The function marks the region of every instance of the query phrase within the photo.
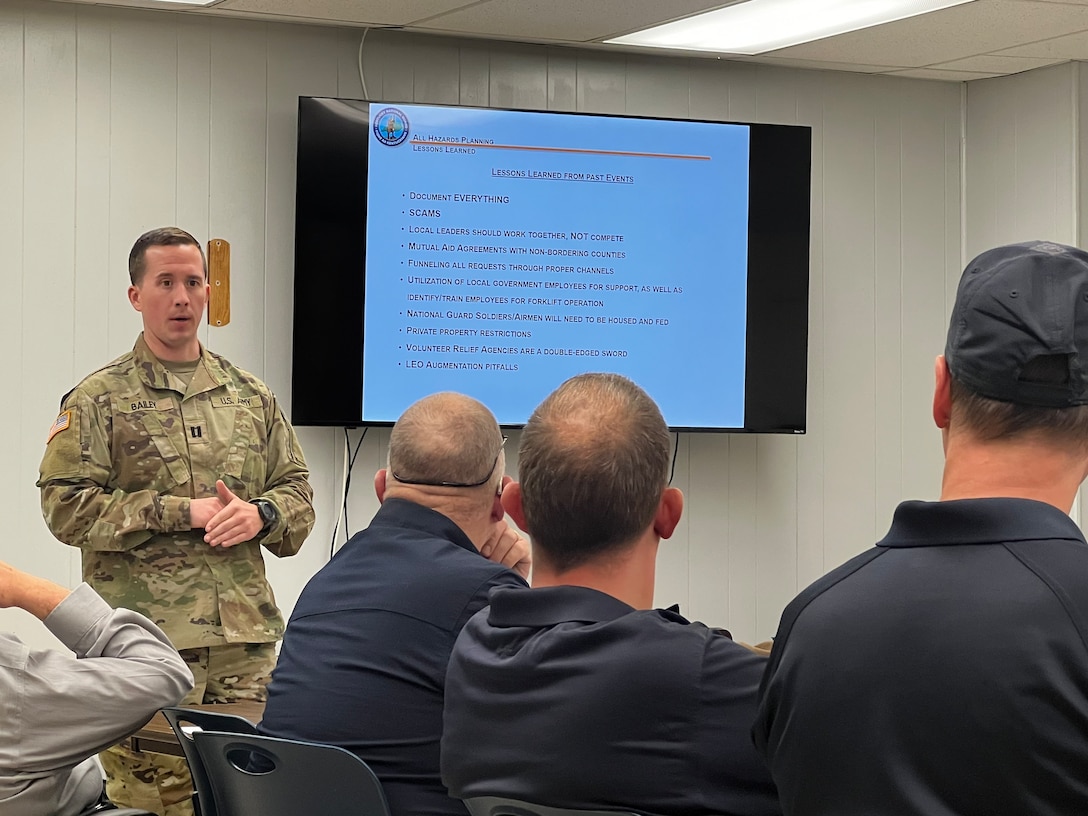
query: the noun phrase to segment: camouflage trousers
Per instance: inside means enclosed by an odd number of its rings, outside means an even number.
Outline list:
[[[137,752],[122,746],[114,746],[99,755],[107,776],[106,789],[109,799],[120,806],[145,809],[163,816],[193,816],[191,780],[185,758],[150,752]],[[224,702],[235,700],[265,700],[268,680],[276,660],[274,643],[260,644],[238,644],[181,650],[181,654],[194,676],[194,689],[182,700],[181,705]]]

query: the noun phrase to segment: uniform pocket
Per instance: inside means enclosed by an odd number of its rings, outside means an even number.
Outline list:
[[[267,432],[264,418],[265,406],[261,396],[251,391],[231,391],[226,397],[218,395],[212,398],[211,421],[217,429],[217,437],[226,440],[226,448],[222,471],[224,478],[231,477],[236,483],[226,480],[232,491],[251,498],[263,492],[266,479],[266,460]]]
[[[129,492],[144,489],[164,493],[191,480],[187,459],[172,437],[181,433],[181,420],[173,411],[174,399],[147,399],[133,398],[116,402],[114,406],[112,436],[115,487]]]

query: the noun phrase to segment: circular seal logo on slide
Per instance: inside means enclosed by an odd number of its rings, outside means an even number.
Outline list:
[[[381,109],[374,118],[373,125],[374,134],[379,141],[388,146],[397,146],[404,142],[409,134],[409,122],[403,111],[393,107]]]

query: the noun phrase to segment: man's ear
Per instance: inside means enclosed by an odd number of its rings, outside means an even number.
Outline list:
[[[142,312],[142,305],[140,301],[140,291],[138,287],[132,284],[127,291],[129,301],[133,308],[138,312]]]
[[[951,412],[951,374],[946,360],[943,355],[938,355],[935,362],[935,384],[933,402],[933,418],[937,427],[943,430],[949,428]]]
[[[387,487],[387,469],[379,469],[376,473],[374,479],[374,487],[376,496],[380,504],[383,503]]]
[[[505,516],[506,512],[502,502],[502,495],[513,480],[510,476],[504,475],[501,482],[501,486],[498,492],[494,495],[491,513],[491,521],[496,522],[502,521]]]
[[[663,493],[653,521],[653,531],[664,540],[671,537],[681,517],[683,509],[683,494],[677,487],[667,487]]]
[[[530,533],[526,525],[524,513],[522,505],[522,495],[520,485],[518,482],[511,480],[504,488],[501,495],[501,504],[507,514],[509,514],[519,528],[526,533]]]

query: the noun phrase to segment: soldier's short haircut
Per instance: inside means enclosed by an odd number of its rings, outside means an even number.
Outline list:
[[[536,549],[554,569],[561,572],[625,547],[650,526],[667,483],[671,444],[668,428],[656,404],[637,384],[617,374],[589,373],[570,378],[539,405],[522,431],[518,467],[525,519]]]
[[[487,407],[473,398],[454,392],[441,392],[421,399],[409,407],[397,421],[390,434],[388,462],[390,472],[406,481],[435,486],[443,483],[470,485],[480,482],[497,490],[504,474],[505,458],[501,455],[503,439],[496,419]]]
[[[128,265],[131,285],[139,285],[146,270],[146,253],[149,248],[157,246],[196,246],[200,252],[206,280],[208,276],[207,260],[202,246],[190,233],[177,227],[161,227],[146,232],[137,239],[129,253]]]

